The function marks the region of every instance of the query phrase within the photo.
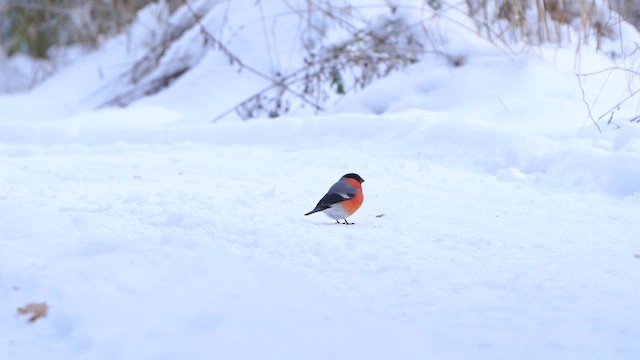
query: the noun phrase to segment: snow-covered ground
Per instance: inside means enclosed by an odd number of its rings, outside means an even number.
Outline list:
[[[30,92],[0,96],[0,359],[636,359],[640,357],[640,125],[621,120],[599,132],[589,119],[575,75],[575,49],[543,50],[511,57],[473,38],[465,51],[466,65],[455,69],[439,58],[429,58],[344,99],[323,116],[295,115],[274,119],[208,121],[230,105],[206,96],[225,92],[212,56],[166,91],[122,109],[94,109],[100,95],[128,40],[123,37],[86,56]],[[357,225],[341,226],[321,214],[304,217],[333,182],[349,171],[364,177],[364,206],[350,218]],[[612,76],[594,108],[613,107],[629,79]],[[49,314],[31,324],[15,309],[33,303],[47,302]],[[612,66],[604,55],[587,52],[581,55],[581,72]],[[603,84],[593,80],[584,84],[588,97],[598,93]],[[633,110],[622,108],[616,119],[633,118]]]

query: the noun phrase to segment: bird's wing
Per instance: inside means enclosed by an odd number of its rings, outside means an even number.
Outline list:
[[[356,197],[356,188],[345,181],[341,180],[333,185],[329,190],[325,196],[319,201],[318,205],[331,205]]]
[[[304,215],[308,215],[317,212],[325,210],[338,203],[354,198],[356,195],[356,188],[347,183],[342,181],[339,181],[332,186],[329,190],[328,193],[323,196],[312,211]]]
[[[339,193],[329,192],[319,201],[316,207],[327,207],[355,197],[355,192],[347,193]]]

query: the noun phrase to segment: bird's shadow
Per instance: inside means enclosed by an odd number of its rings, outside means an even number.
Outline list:
[[[318,222],[313,224],[317,225],[326,226],[341,226],[348,227],[358,224],[356,223],[351,223],[347,224],[341,223],[332,222],[334,223],[328,222]]]

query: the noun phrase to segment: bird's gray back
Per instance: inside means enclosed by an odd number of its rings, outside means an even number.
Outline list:
[[[328,192],[329,193],[342,194],[346,194],[351,196],[355,195],[356,188],[343,179],[342,179],[333,185],[332,185]]]

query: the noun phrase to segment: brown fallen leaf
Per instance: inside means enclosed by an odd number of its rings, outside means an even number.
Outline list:
[[[41,318],[46,317],[49,308],[46,303],[30,303],[25,306],[18,308],[17,311],[19,314],[24,315],[31,314],[31,317],[29,318],[29,322],[34,322]]]

